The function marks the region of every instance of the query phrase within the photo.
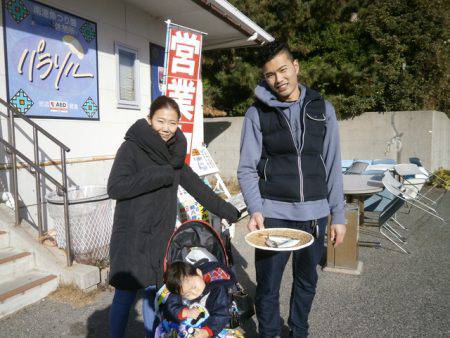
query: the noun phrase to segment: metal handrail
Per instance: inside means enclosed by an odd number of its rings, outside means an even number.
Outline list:
[[[64,149],[67,152],[71,151],[69,147],[68,147],[48,132],[43,128],[28,117],[22,113],[15,107],[10,104],[6,101],[1,98],[0,99],[0,103],[1,103],[9,109],[13,111],[16,116],[24,120],[29,124],[35,128],[60,147]]]
[[[50,180],[55,186],[63,191],[65,191],[65,187],[46,172],[41,168],[37,165],[25,155],[6,141],[4,139],[0,138],[0,143],[7,147],[9,151],[14,153],[24,161],[31,167],[42,175],[46,178]]]
[[[44,129],[22,113],[15,107],[4,100],[0,98],[0,103],[4,105],[7,109],[8,128],[9,134],[9,143],[0,138],[0,142],[11,152],[12,160],[12,188],[14,197],[15,211],[15,222],[17,226],[20,222],[19,215],[18,191],[17,168],[17,155],[29,165],[29,166],[35,170],[37,210],[39,235],[42,236],[43,232],[42,200],[41,199],[41,175],[50,180],[63,194],[64,208],[64,214],[66,245],[65,252],[66,250],[67,265],[71,266],[73,262],[70,235],[68,190],[67,186],[66,153],[71,149],[65,145]],[[60,147],[61,155],[62,183],[60,183],[55,179],[44,171],[40,166],[39,155],[38,132],[42,132],[41,133]],[[33,144],[35,161],[33,162],[16,148],[15,139],[15,127],[14,118],[19,117],[33,127]]]

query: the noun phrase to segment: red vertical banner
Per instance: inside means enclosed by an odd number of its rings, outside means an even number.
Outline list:
[[[166,88],[166,95],[172,98],[178,103],[181,112],[180,127],[188,140],[186,163],[190,164],[190,155],[192,147],[192,143],[194,126],[194,120],[196,109],[196,104],[202,104],[196,101],[197,91],[198,87],[201,61],[201,53],[203,36],[201,32],[192,31],[186,28],[169,24],[166,45],[166,74],[165,78]]]

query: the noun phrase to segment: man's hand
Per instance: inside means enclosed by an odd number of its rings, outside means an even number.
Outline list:
[[[334,246],[335,247],[336,247],[343,242],[346,231],[346,225],[342,224],[332,224],[331,227],[331,234],[330,239]]]
[[[248,224],[247,226],[249,230],[249,231],[253,231],[257,230],[264,229],[264,218],[261,212],[256,212],[252,214]]]
[[[209,338],[210,336],[207,330],[205,329],[195,329],[194,337],[199,338]]]

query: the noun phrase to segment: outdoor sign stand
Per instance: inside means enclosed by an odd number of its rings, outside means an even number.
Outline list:
[[[216,164],[212,158],[209,152],[205,146],[201,146],[200,148],[192,150],[191,158],[191,162],[190,166],[201,178],[206,177],[212,175],[216,179],[216,183],[213,189],[217,194],[223,192],[227,198],[232,198],[230,193],[219,174],[219,170]]]
[[[205,146],[202,146],[198,149],[193,149],[191,156],[191,167],[201,178],[208,179],[209,176],[212,176],[216,182],[212,190],[218,194],[222,193],[227,197],[227,201],[232,204],[242,213],[241,217],[246,216],[246,206],[243,200],[242,193],[232,196],[225,184],[219,173],[219,169],[212,158],[209,152]],[[235,229],[234,224],[230,225],[226,220],[223,220],[223,230],[229,229],[230,237],[234,237]],[[210,213],[209,218],[210,223],[215,224],[221,220],[216,217],[212,218]]]

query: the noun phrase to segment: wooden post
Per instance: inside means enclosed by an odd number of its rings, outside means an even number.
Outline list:
[[[331,235],[331,227],[328,225],[327,258],[327,265],[325,271],[337,272],[357,275],[361,274],[363,263],[358,260],[359,249],[358,245],[359,229],[359,207],[357,203],[346,204],[345,218],[346,216],[347,225],[346,234],[343,242],[336,249],[330,241]]]

